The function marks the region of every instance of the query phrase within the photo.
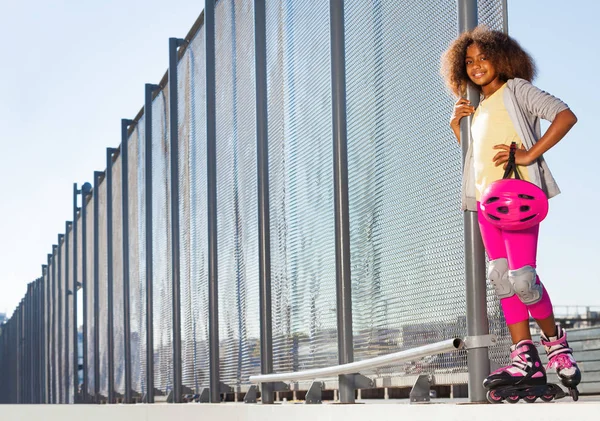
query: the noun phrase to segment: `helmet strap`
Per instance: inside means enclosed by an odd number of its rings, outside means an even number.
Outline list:
[[[512,142],[510,146],[509,156],[505,171],[503,177],[503,179],[511,178],[511,174],[514,173],[514,178],[521,181],[521,177],[518,170],[517,166],[515,162],[515,154],[517,147],[516,142]]]

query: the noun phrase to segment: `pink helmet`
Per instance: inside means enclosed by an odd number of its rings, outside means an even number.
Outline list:
[[[501,179],[490,184],[483,193],[480,203],[481,209],[485,218],[500,229],[513,231],[522,230],[532,227],[538,224],[547,216],[548,210],[548,199],[544,192],[534,184],[523,180],[515,179]]]

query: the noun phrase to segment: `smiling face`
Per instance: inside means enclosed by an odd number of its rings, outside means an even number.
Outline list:
[[[483,94],[487,96],[491,95],[495,91],[502,86],[502,82],[499,77],[494,65],[488,59],[484,53],[477,44],[472,44],[467,48],[465,62],[467,74],[470,80],[475,84],[481,87]]]

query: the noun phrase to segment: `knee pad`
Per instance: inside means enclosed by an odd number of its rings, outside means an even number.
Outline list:
[[[541,282],[538,284],[536,283],[537,277],[535,268],[527,265],[516,270],[509,270],[509,279],[515,292],[519,298],[524,304],[529,305],[535,304],[542,299],[542,291],[543,291]]]
[[[506,258],[501,258],[489,261],[488,270],[488,278],[494,287],[496,293],[499,299],[507,298],[514,295],[515,293],[513,286],[509,280],[508,272],[509,274],[508,262]]]

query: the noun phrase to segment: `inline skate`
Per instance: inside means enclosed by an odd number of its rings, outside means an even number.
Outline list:
[[[501,403],[505,400],[510,403],[516,403],[522,399],[529,403],[533,403],[539,398],[546,402],[565,397],[565,392],[558,386],[547,382],[546,373],[534,343],[530,340],[523,340],[511,346],[511,359],[512,363],[493,372],[484,380],[483,385],[488,390],[487,398],[490,403]]]
[[[577,386],[581,381],[581,373],[572,354],[572,350],[568,344],[566,331],[558,324],[557,329],[556,336],[547,337],[542,332],[541,337],[541,342],[545,349],[548,357],[548,361],[547,370],[554,368],[563,385],[568,389],[570,395],[574,401],[578,401],[579,393]]]

